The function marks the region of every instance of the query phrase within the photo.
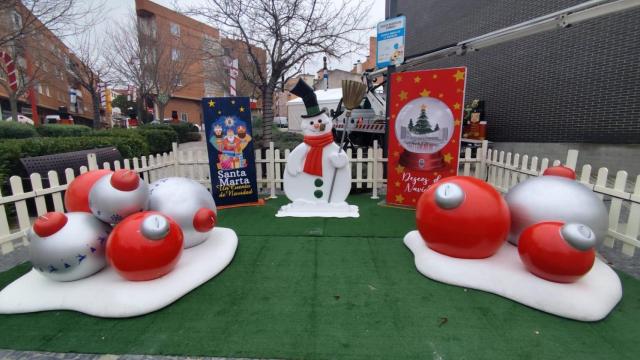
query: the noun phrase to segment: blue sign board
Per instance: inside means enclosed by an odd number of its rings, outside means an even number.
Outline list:
[[[244,203],[252,203],[258,201],[255,160],[253,146],[250,104],[250,99],[246,97],[213,97],[202,99],[203,112],[212,186],[212,191],[216,204],[220,206],[232,205]]]
[[[399,16],[378,23],[377,28],[376,68],[383,68],[392,65],[401,65],[404,61],[405,40],[406,16]]]

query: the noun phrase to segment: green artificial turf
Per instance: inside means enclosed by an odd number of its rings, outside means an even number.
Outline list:
[[[405,233],[414,228],[414,212],[407,210],[382,207],[365,196],[353,196],[349,201],[360,206],[360,219],[309,219],[275,218],[275,212],[285,199],[271,200],[263,207],[227,209],[220,212],[221,226],[233,228],[239,235],[240,243],[234,260],[224,272],[168,307],[154,313],[132,319],[101,319],[70,311],[56,311],[19,315],[0,315],[0,349],[123,354],[153,354],[269,358],[330,359],[637,359],[640,352],[640,282],[622,274],[624,299],[605,320],[595,323],[583,323],[552,316],[489,293],[461,288],[432,281],[416,272],[411,252],[401,243]],[[30,270],[27,263],[0,274],[0,288]]]

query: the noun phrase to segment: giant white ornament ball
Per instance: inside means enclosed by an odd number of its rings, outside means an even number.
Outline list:
[[[148,205],[149,192],[148,191],[148,186],[133,170],[118,170],[113,173],[106,175],[99,179],[91,189],[89,196],[89,206],[93,214],[101,220],[111,224],[116,224],[129,215],[146,210]]]
[[[561,221],[567,223],[581,223],[592,229],[596,236],[597,241],[601,242],[607,234],[608,220],[607,210],[600,198],[585,186],[574,180],[558,176],[541,176],[528,179],[512,188],[505,197],[511,213],[511,227],[508,241],[517,245],[520,234],[528,227],[534,224],[545,221]]]
[[[198,245],[206,240],[210,231],[215,226],[216,220],[216,206],[212,196],[206,187],[195,181],[184,177],[170,177],[158,180],[150,184],[149,197],[149,210],[157,211],[170,217],[178,223],[183,231],[184,239],[184,248],[189,248]]]
[[[58,212],[52,212],[41,216],[37,219],[27,235],[30,242],[30,257],[34,268],[44,276],[56,281],[74,281],[90,276],[104,268],[106,264],[105,251],[105,244],[111,229],[109,225],[102,222],[89,213],[83,212],[62,213]]]

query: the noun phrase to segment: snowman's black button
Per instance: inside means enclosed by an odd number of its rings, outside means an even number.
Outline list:
[[[315,181],[315,183],[314,183],[316,187],[319,187],[323,185],[323,180],[321,178],[317,178]]]
[[[317,198],[321,198],[323,196],[323,192],[321,190],[317,190],[314,192],[314,196]]]

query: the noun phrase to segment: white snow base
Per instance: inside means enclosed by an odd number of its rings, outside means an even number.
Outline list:
[[[282,206],[276,215],[276,217],[332,217],[336,218],[359,217],[359,211],[358,206],[349,204],[343,201],[338,203],[312,202],[299,199],[291,203]]]
[[[611,268],[598,259],[589,273],[574,283],[564,284],[544,280],[528,272],[519,257],[517,247],[506,242],[494,256],[484,259],[462,259],[447,256],[434,251],[427,246],[418,231],[411,231],[404,237],[404,244],[414,253],[416,266],[419,272],[431,279],[445,283],[490,292],[518,302],[533,308],[559,316],[580,321],[597,321],[606,317],[620,300],[622,296],[621,280]]]
[[[238,243],[238,238],[233,230],[225,228],[214,228],[207,241],[197,246],[184,250],[180,259],[175,268],[165,276],[151,281],[128,281],[119,276],[113,268],[108,267],[96,274],[84,279],[68,282],[58,282],[48,279],[33,269],[0,291],[0,313],[9,314],[35,312],[49,310],[73,310],[99,317],[120,318],[138,316],[158,310],[167,306],[217,275],[229,264],[234,256]]]

